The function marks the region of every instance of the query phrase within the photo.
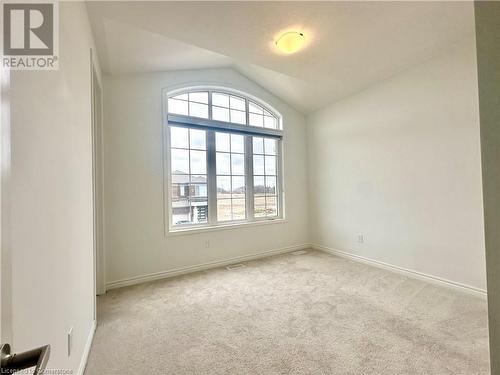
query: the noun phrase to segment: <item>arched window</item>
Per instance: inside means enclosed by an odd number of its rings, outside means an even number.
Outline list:
[[[243,224],[252,222],[278,219],[283,217],[282,177],[282,165],[281,154],[283,134],[281,116],[260,100],[232,90],[215,88],[205,89],[196,88],[165,94],[167,138],[166,136],[168,166],[167,205],[169,231],[175,231],[232,224]]]

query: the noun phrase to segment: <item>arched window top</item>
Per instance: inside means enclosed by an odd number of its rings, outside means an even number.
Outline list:
[[[204,89],[196,88],[190,88],[176,91],[167,95],[167,111],[169,115],[183,116],[245,126],[257,128],[271,129],[277,131],[281,131],[281,116],[264,103],[262,101],[239,92],[222,88],[208,88]]]

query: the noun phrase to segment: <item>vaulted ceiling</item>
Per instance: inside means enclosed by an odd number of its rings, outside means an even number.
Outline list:
[[[302,112],[308,113],[355,92],[437,54],[448,46],[474,34],[473,6],[471,2],[281,2],[209,2],[122,1],[98,2],[87,3],[91,22],[103,71],[111,75],[157,71],[231,67],[259,84]],[[281,31],[297,28],[306,34],[307,48],[293,55],[279,54],[272,41]]]

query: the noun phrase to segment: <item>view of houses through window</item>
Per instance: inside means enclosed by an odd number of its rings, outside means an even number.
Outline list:
[[[171,139],[172,183],[172,217],[175,224],[206,223],[208,220],[208,205],[206,147],[206,131],[202,130],[174,127],[170,128]]]

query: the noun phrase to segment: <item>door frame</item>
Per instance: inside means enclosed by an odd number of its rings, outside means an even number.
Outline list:
[[[94,252],[94,300],[96,300],[96,295],[101,295],[106,293],[105,272],[104,209],[103,199],[104,187],[104,181],[103,174],[104,170],[103,143],[103,101],[102,78],[100,75],[96,55],[91,48],[91,96],[92,118],[92,176],[93,208]],[[96,307],[96,302],[93,306]]]
[[[11,140],[10,117],[10,71],[0,67],[0,342],[3,343],[9,342],[13,346],[12,317],[12,283],[11,240],[10,242],[11,224],[10,208],[11,200],[10,190],[11,174]]]

